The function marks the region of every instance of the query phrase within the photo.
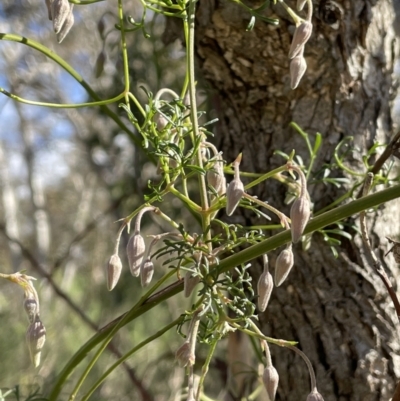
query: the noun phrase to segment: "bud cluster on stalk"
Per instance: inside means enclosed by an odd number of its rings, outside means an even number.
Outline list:
[[[74,23],[73,6],[75,5],[66,0],[44,0],[47,8],[49,20],[52,20],[54,32],[57,34],[57,39],[60,44],[68,33],[72,27]]]
[[[288,56],[290,60],[290,85],[292,89],[296,89],[307,68],[306,61],[304,57],[304,48],[311,35],[313,26],[311,22],[312,12],[312,5],[311,1],[301,0],[297,0],[297,8],[300,12],[303,8],[305,3],[308,2],[309,11],[306,21],[298,17],[295,22],[296,26],[293,37]]]

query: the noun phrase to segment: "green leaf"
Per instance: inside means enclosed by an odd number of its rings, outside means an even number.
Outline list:
[[[206,170],[196,165],[186,165],[185,167],[187,168],[195,171],[202,175],[205,175],[206,174]]]

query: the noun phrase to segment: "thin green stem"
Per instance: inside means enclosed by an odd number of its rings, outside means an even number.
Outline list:
[[[209,369],[209,365],[211,361],[213,355],[215,351],[217,345],[220,339],[220,336],[218,336],[211,345],[205,361],[202,368],[202,372],[198,385],[196,396],[196,401],[199,401],[201,392],[202,392],[202,388],[207,374]]]
[[[137,351],[154,340],[162,336],[166,332],[172,328],[176,326],[182,322],[185,316],[181,316],[172,322],[161,329],[153,335],[147,338],[143,341],[133,348],[123,356],[116,361],[111,367],[107,369],[104,373],[94,384],[90,389],[83,397],[81,401],[87,401],[93,393],[103,382],[113,371],[130,357]]]
[[[194,63],[194,48],[195,26],[195,6],[196,0],[189,0],[188,23],[186,20],[185,25],[189,24],[188,28],[187,57],[189,76],[189,88],[191,111],[191,117],[194,136],[197,140],[201,134],[199,130],[197,110],[195,76]],[[204,175],[199,174],[199,187],[202,210],[204,211],[208,211],[209,205],[205,179]],[[211,247],[211,232],[207,229],[210,224],[210,214],[204,213],[202,217],[203,228],[203,232],[207,232],[207,237],[206,239],[209,247]],[[202,147],[200,146],[197,152],[196,159],[199,167],[203,169],[202,151]]]
[[[60,66],[76,80],[88,93],[91,97],[97,101],[102,101],[96,93],[82,77],[79,73],[78,73],[64,60],[62,58],[46,47],[38,42],[19,35],[13,34],[0,33],[0,40],[10,41],[20,43],[32,48],[42,53],[55,62]],[[136,145],[140,145],[140,140],[136,136],[121,120],[118,115],[113,112],[105,105],[100,105],[102,111],[115,121],[118,126],[125,131]]]
[[[267,173],[262,175],[258,178],[245,186],[245,190],[247,190],[255,186],[269,178],[274,177],[274,176],[279,174],[282,172],[286,171],[287,169],[286,165],[284,165],[271,171]]]

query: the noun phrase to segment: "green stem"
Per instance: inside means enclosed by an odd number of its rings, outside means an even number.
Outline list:
[[[199,129],[197,112],[196,93],[194,62],[194,48],[195,26],[195,6],[196,0],[189,0],[188,20],[189,24],[188,29],[184,30],[188,33],[187,40],[187,59],[189,75],[189,86],[191,118],[193,128],[194,138],[197,138],[201,135]],[[204,211],[208,211],[209,205],[207,194],[206,184],[204,175],[199,175],[199,186],[202,210]],[[211,246],[211,231],[207,229],[210,224],[210,213],[204,213],[202,217],[203,232],[207,232],[206,240],[210,248]],[[203,168],[202,151],[202,147],[200,146],[196,154],[197,163],[200,168]],[[186,20],[185,25],[187,26],[188,22]]]
[[[110,374],[119,366],[124,362],[132,355],[137,351],[142,348],[149,343],[161,336],[166,332],[175,326],[176,326],[184,319],[184,315],[179,317],[172,322],[161,329],[153,335],[147,338],[132,349],[122,357],[117,360],[94,384],[90,389],[83,397],[81,401],[87,401],[93,393]]]
[[[143,299],[128,312],[115,319],[97,333],[82,346],[69,361],[60,374],[58,379],[49,397],[49,401],[57,401],[64,383],[75,368],[97,344],[104,340],[118,323],[124,318],[124,325],[135,319],[162,302],[177,294],[183,290],[183,280],[179,280],[171,285],[148,298]],[[312,219],[305,228],[305,234],[310,233],[349,217],[357,214],[366,209],[371,208],[400,197],[400,184],[374,194],[364,197],[325,213]],[[218,265],[210,266],[210,270],[218,268],[219,273],[226,272],[242,263],[246,263],[251,260],[283,245],[291,241],[291,232],[287,230],[271,237],[259,243],[226,258],[220,261]],[[278,341],[267,337],[260,337],[270,342]]]
[[[255,186],[269,178],[270,178],[282,172],[287,170],[287,169],[286,165],[284,165],[267,173],[262,175],[258,178],[245,186],[245,190],[247,190]]]
[[[20,43],[32,48],[42,53],[55,62],[73,77],[88,93],[91,97],[97,101],[101,101],[100,97],[96,93],[82,77],[82,76],[73,69],[66,61],[49,49],[38,42],[19,35],[13,34],[0,33],[0,40],[10,41]],[[101,110],[116,122],[116,124],[128,134],[131,139],[136,145],[140,145],[140,141],[133,132],[126,127],[117,114],[111,111],[107,106],[101,104]],[[122,96],[123,98],[123,94],[118,96]]]

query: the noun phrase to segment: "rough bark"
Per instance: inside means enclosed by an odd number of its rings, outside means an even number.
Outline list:
[[[245,32],[250,16],[231,1],[200,1],[197,23],[197,48],[201,71],[212,87],[213,106],[220,120],[215,139],[226,160],[232,161],[239,152],[243,152],[243,170],[263,173],[283,164],[283,159],[273,154],[278,149],[289,153],[293,149],[306,160],[307,154],[304,142],[288,125],[293,120],[309,133],[321,132],[323,144],[315,169],[331,162],[334,148],[346,136],[354,136],[354,150],[349,161],[353,168],[362,169],[361,157],[374,141],[387,142],[392,132],[391,102],[395,94],[393,71],[398,46],[393,29],[394,11],[392,2],[386,0],[372,1],[314,1],[313,33],[305,51],[308,69],[297,90],[290,89],[288,52],[294,28],[293,24],[279,3],[272,10],[281,19],[277,28],[259,21],[251,32]],[[352,241],[342,241],[339,258],[335,259],[319,234],[314,234],[310,251],[304,252],[299,245],[295,246],[295,267],[284,285],[274,290],[268,310],[260,316],[263,332],[270,336],[299,341],[299,346],[310,358],[316,371],[318,386],[325,400],[387,400],[393,396],[396,380],[400,375],[400,366],[397,321],[385,289],[364,257],[359,238]],[[271,349],[274,364],[281,376],[276,400],[304,400],[310,390],[307,370],[300,358],[289,351],[275,347]],[[373,235],[374,245],[380,256],[386,245],[384,235],[398,235],[399,213],[393,203],[375,215]],[[282,184],[269,180],[256,194],[288,214],[290,208],[284,205],[285,189]],[[309,188],[315,212],[332,202],[340,193],[335,187],[316,185]],[[246,224],[251,221],[251,216],[235,214],[232,219]],[[396,267],[385,259],[389,273],[396,274]],[[275,254],[269,258],[273,267]],[[287,3],[295,8],[295,1]]]

